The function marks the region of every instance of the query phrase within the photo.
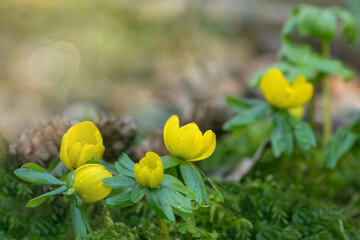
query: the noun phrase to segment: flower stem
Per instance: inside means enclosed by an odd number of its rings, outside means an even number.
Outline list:
[[[309,103],[309,119],[310,125],[314,133],[316,133],[316,129],[315,114],[315,92],[314,95],[311,99]]]
[[[170,236],[167,224],[164,221],[161,217],[158,217],[159,226],[162,234],[162,238],[161,239],[165,240],[169,240],[171,239]]]
[[[343,222],[340,218],[339,221],[340,232],[343,238],[343,240],[349,240],[349,238],[348,238],[343,225]]]
[[[330,82],[328,77],[324,77],[326,78],[323,81],[323,93],[322,91],[323,101],[323,145],[326,146],[329,141],[330,141],[332,133],[332,122],[330,105],[331,101]],[[322,53],[324,58],[329,58],[330,54],[330,47],[329,42],[322,41]]]
[[[103,203],[104,211],[104,225],[107,226],[113,226],[114,224],[114,223],[109,210],[106,206],[104,199],[102,202]]]

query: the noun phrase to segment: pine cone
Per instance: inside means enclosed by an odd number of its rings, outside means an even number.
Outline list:
[[[137,145],[131,155],[131,159],[135,162],[137,162],[141,160],[149,150],[156,153],[160,156],[170,155],[170,153],[165,146],[163,138],[163,134],[161,131],[157,131],[151,136],[145,139],[141,144]]]
[[[204,131],[211,130],[217,135],[224,133],[222,129],[222,125],[234,115],[227,104],[223,98],[221,99],[213,99],[205,100],[195,103],[187,110],[183,116],[184,123],[194,122],[198,125],[200,129]]]
[[[57,117],[44,125],[40,124],[38,128],[33,129],[30,131],[25,131],[20,137],[16,149],[17,154],[23,163],[33,162],[38,164],[46,168],[50,165],[51,162],[59,156],[59,153],[62,137],[68,130],[72,125],[70,121],[66,119],[61,117]]]
[[[105,148],[104,159],[109,161],[113,161],[117,160],[120,155],[130,147],[132,142],[135,137],[137,128],[135,122],[132,118],[128,117],[123,117],[121,118],[113,116],[107,117],[102,117],[96,124],[100,131],[103,138]]]

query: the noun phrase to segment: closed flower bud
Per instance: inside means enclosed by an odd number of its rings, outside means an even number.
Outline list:
[[[261,80],[260,84],[260,88],[264,95],[266,99],[271,105],[281,109],[286,109],[299,107],[303,106],[312,98],[313,94],[313,86],[311,83],[307,82],[304,76],[298,76],[291,85],[284,77],[281,71],[277,69],[272,69],[265,73]]]
[[[70,170],[75,169],[83,165],[88,161],[94,158],[101,159],[104,153],[105,148],[103,144],[103,140],[99,130],[98,129],[95,124],[89,121],[85,121],[77,124],[70,128],[63,136],[61,144],[60,153],[60,158],[64,165]]]
[[[142,187],[147,187],[154,188],[160,185],[162,182],[164,178],[164,174],[163,165],[161,159],[156,153],[152,152],[147,152],[144,158],[143,158],[139,161],[140,162],[135,164],[134,169],[134,173],[136,182]]]
[[[195,123],[190,123],[182,127],[179,127],[179,120],[178,116],[174,115],[169,118],[165,125],[164,130],[164,141],[167,148],[171,154],[175,156],[183,159],[189,161],[197,161],[205,159],[212,155],[215,149],[216,143],[216,137],[214,133],[210,130],[206,131],[204,136]]]
[[[113,187],[105,186],[103,183],[103,179],[108,177],[112,177],[112,174],[108,171],[106,169],[103,165],[97,164],[85,164],[75,170],[75,176],[74,183],[72,187],[84,203],[92,203],[103,199],[109,195]]]

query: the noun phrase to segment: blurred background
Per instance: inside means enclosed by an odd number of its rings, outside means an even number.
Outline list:
[[[286,0],[257,0],[189,1],[181,0],[167,1],[163,0],[155,1],[84,1],[16,1],[6,0],[0,2],[0,132],[11,142],[15,142],[21,132],[58,115],[77,120],[86,118],[96,120],[104,113],[119,116],[129,115],[135,119],[140,129],[160,129],[171,114],[179,114],[189,121],[195,121],[196,104],[208,101],[218,101],[220,108],[226,95],[253,95],[247,88],[252,76],[275,61],[280,45],[280,33],[282,25],[288,17],[292,7],[300,3],[309,3],[322,6],[341,6],[349,8],[360,19],[360,4],[358,0],[337,1],[333,0],[292,1]],[[334,117],[345,116],[347,111],[360,108],[360,90],[358,77],[348,84],[334,77],[332,85]],[[332,56],[342,61],[359,75],[360,65],[360,43],[348,46],[339,38],[332,46]]]

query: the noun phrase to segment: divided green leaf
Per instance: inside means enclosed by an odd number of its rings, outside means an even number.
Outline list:
[[[128,155],[124,153],[119,157],[118,161],[115,164],[116,169],[119,174],[121,174],[134,178],[134,174],[133,171],[135,164],[128,156]]]
[[[219,198],[220,198],[221,202],[224,202],[224,194],[220,187],[217,186],[213,180],[206,176],[199,168],[195,166],[202,176],[202,177],[206,179],[215,191]]]
[[[196,198],[196,194],[189,188],[183,185],[183,183],[178,179],[170,175],[165,174],[164,177],[163,181],[161,185],[174,191],[176,191],[190,197],[194,199]]]
[[[351,149],[358,138],[358,135],[352,132],[347,128],[343,128],[339,130],[338,130],[334,136],[332,138],[325,150],[325,165],[327,168],[334,169],[337,164],[337,163],[340,159],[342,157]]]
[[[210,202],[205,184],[203,179],[200,173],[194,165],[186,161],[184,161],[179,165],[182,176],[187,187],[188,187],[196,194],[196,198],[195,200],[200,206],[204,206],[204,204],[208,205]]]
[[[247,126],[252,123],[253,123],[270,114],[271,110],[269,106],[266,102],[260,101],[256,101],[256,104],[253,105],[247,108],[243,108],[243,110],[238,112],[238,115],[237,115],[228,121],[223,125],[223,129],[227,131],[238,127]],[[232,99],[232,103],[234,106],[234,99]]]
[[[293,150],[293,139],[291,126],[287,118],[288,118],[287,114],[285,113],[279,113],[281,112],[273,114],[274,129],[271,134],[270,139],[273,152],[275,157],[279,157],[283,152],[287,155],[290,156]]]
[[[117,189],[114,189],[106,199],[106,204],[110,206],[124,207],[128,206],[133,205],[133,202],[131,200],[131,196],[132,188],[121,188]]]

